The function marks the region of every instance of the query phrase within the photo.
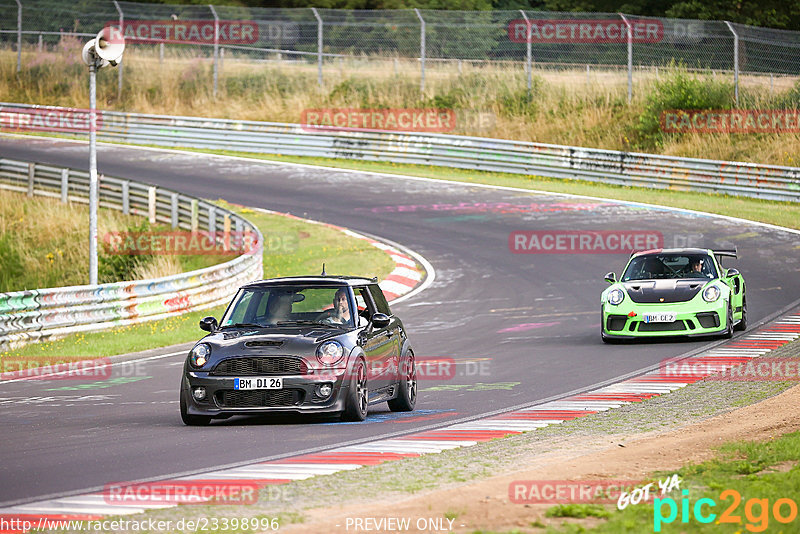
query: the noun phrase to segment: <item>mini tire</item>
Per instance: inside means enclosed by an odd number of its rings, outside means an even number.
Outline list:
[[[188,426],[205,426],[209,424],[212,418],[209,416],[194,415],[188,413],[187,404],[185,397],[185,394],[182,390],[180,397],[180,412],[183,423]]]
[[[405,359],[405,364],[400,367],[405,372],[403,377],[399,377],[398,393],[396,398],[389,400],[387,403],[391,411],[396,412],[414,411],[417,395],[417,376],[414,355],[409,351]]]
[[[357,422],[365,420],[368,412],[368,385],[364,361],[359,359],[353,369],[352,376],[345,401],[345,409],[340,416],[343,421],[350,421]]]

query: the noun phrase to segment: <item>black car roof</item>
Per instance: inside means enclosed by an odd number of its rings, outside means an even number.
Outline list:
[[[298,276],[267,279],[251,282],[242,286],[246,288],[271,286],[280,285],[305,285],[354,286],[373,283],[377,283],[377,278],[370,278],[355,276],[319,275],[313,276]]]

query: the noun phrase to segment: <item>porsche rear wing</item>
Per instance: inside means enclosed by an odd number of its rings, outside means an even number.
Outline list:
[[[724,256],[736,258],[738,258],[737,254],[737,250],[738,249],[735,248],[731,249],[724,249],[714,250],[712,251],[714,255],[719,257]]]

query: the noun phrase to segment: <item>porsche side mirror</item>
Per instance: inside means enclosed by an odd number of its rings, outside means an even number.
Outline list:
[[[390,319],[388,315],[381,313],[375,313],[372,317],[372,323],[375,328],[384,328],[388,326],[390,322]]]
[[[733,268],[731,268],[727,270],[726,275],[728,277],[733,277],[739,275],[740,273],[737,269]]]
[[[610,272],[605,275],[604,280],[608,282],[610,284],[616,283],[616,276],[614,272]]]
[[[211,316],[207,316],[199,321],[199,325],[200,329],[211,333],[215,332],[218,328],[218,323],[215,317]]]

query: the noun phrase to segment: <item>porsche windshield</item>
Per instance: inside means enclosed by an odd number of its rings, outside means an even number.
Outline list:
[[[694,278],[711,279],[718,277],[712,258],[705,254],[650,254],[636,257],[630,262],[621,279],[622,282],[638,280]]]
[[[221,327],[233,327],[237,325],[260,326],[316,324],[351,327],[355,324],[351,313],[352,305],[350,291],[346,286],[337,287],[333,286],[318,287],[308,286],[277,286],[240,289],[221,322]]]

